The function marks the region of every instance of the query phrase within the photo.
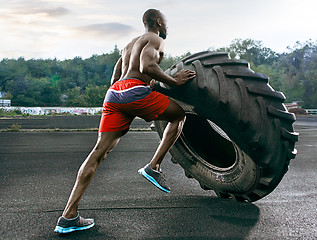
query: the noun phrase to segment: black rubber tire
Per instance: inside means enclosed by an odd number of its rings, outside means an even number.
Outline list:
[[[294,132],[293,126],[295,115],[288,112],[283,104],[285,97],[283,93],[274,91],[268,83],[268,77],[264,74],[256,73],[250,69],[249,63],[243,60],[230,59],[228,53],[214,53],[206,51],[186,57],[165,72],[172,76],[182,69],[188,69],[196,71],[196,77],[184,85],[176,87],[157,82],[156,90],[170,97],[181,105],[186,113],[186,121],[181,135],[170,151],[173,162],[178,163],[184,168],[186,176],[196,178],[204,190],[213,189],[220,198],[233,198],[239,201],[255,201],[261,199],[275,189],[288,169],[289,162],[296,154],[295,143],[298,139],[298,133]],[[167,122],[163,121],[155,121],[155,128],[161,138]]]

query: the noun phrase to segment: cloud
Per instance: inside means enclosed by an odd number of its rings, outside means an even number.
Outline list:
[[[109,38],[111,39],[124,37],[131,34],[135,32],[135,30],[132,26],[124,24],[113,22],[109,23],[91,24],[90,25],[82,26],[77,28],[78,33],[87,35],[91,35],[103,38]]]
[[[68,9],[63,7],[25,7],[23,8],[3,9],[2,12],[0,8],[0,20],[4,20],[6,23],[6,25],[11,24],[15,25],[18,24],[27,24],[34,23],[42,21],[50,22],[52,21],[56,21],[61,17],[63,17],[70,14],[72,12]]]
[[[62,7],[40,7],[29,7],[25,8],[23,10],[17,9],[13,12],[14,14],[23,15],[32,15],[43,14],[50,17],[58,17],[67,15],[71,12],[69,9]]]
[[[67,15],[71,12],[69,9],[62,7],[58,7],[54,8],[41,8],[29,9],[31,10],[31,14],[34,13],[36,14],[41,13],[47,14],[49,16],[53,17],[57,17]]]
[[[86,21],[103,22],[131,22],[134,18],[130,16],[122,15],[117,15],[100,13],[98,14],[89,14],[79,15],[78,18]]]

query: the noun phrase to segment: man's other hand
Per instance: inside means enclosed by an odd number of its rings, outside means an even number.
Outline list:
[[[151,89],[153,89],[154,91],[155,87],[156,81],[157,80],[153,79],[150,81],[150,85]]]

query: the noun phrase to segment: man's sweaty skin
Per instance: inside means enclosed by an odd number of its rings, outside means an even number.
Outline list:
[[[122,52],[122,56],[116,63],[111,81],[112,84],[120,79],[127,78],[136,78],[148,84],[154,79],[161,82],[178,86],[184,84],[189,80],[195,77],[195,72],[188,70],[182,70],[177,73],[174,78],[164,73],[158,65],[162,60],[164,53],[163,49],[164,45],[163,39],[165,39],[167,34],[166,21],[165,17],[158,11],[159,15],[151,23],[144,21],[146,33],[141,36],[134,39],[126,46]],[[74,218],[77,214],[78,205],[84,193],[100,164],[118,143],[123,133],[122,131],[117,132],[99,132],[97,143],[81,166],[78,172],[77,178],[63,213],[63,216],[68,219]],[[162,139],[153,157],[150,162],[153,169],[158,169],[163,159],[167,152],[175,142],[182,130],[185,119],[185,112],[178,104],[171,100],[170,104],[167,108],[156,120],[164,120],[169,122],[164,131]]]

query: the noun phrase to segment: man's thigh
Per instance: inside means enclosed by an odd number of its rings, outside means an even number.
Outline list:
[[[168,107],[167,108],[156,120],[160,120],[173,121],[178,120],[180,121],[184,119],[185,118],[185,114],[184,110],[175,102],[176,101],[170,100],[171,101]]]
[[[126,108],[124,108],[124,112],[142,118],[146,121],[151,121],[156,119],[165,111],[166,111],[170,104],[170,99],[166,96],[162,94],[155,91],[152,91],[149,95],[142,99],[137,101],[122,105]]]

